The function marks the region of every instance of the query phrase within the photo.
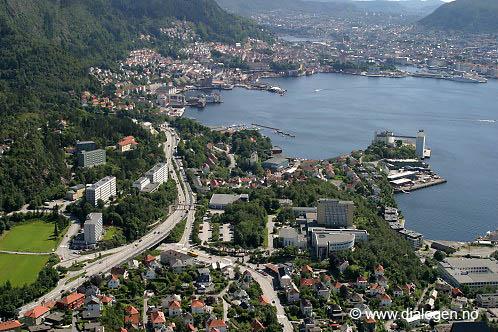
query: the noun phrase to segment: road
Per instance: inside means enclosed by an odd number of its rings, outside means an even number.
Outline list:
[[[26,311],[40,304],[45,300],[57,300],[62,292],[73,291],[92,275],[108,272],[113,267],[123,263],[161,242],[166,237],[176,224],[187,217],[186,227],[180,243],[164,245],[187,251],[191,248],[190,237],[195,216],[195,206],[196,198],[189,185],[183,169],[172,155],[177,145],[179,138],[174,130],[166,126],[162,128],[167,137],[167,142],[164,146],[164,152],[172,178],[175,180],[178,192],[177,209],[147,234],[140,239],[130,244],[99,253],[103,258],[95,259],[86,255],[60,263],[70,265],[76,262],[94,260],[85,267],[84,272],[80,271],[70,272],[65,278],[61,279],[56,287],[50,292],[39,299],[20,308],[20,315]],[[240,266],[242,272],[248,270],[252,274],[254,279],[260,286],[264,294],[271,299],[276,308],[278,321],[283,327],[283,332],[293,332],[293,327],[286,315],[284,308],[280,302],[277,293],[273,287],[273,279],[258,272],[255,266],[249,264]],[[196,259],[211,264],[217,262],[232,266],[236,264],[237,258],[231,257],[221,257],[207,254],[201,251]],[[179,175],[174,171],[173,164],[174,162]]]
[[[45,300],[55,300],[59,298],[61,293],[74,290],[92,275],[108,272],[114,266],[121,264],[163,241],[178,222],[186,218],[192,222],[195,209],[195,196],[186,182],[186,178],[184,174],[173,157],[173,153],[178,141],[178,137],[172,128],[164,127],[164,131],[167,137],[167,142],[164,146],[165,157],[168,162],[169,168],[173,170],[172,162],[174,163],[180,171],[180,178],[174,171],[170,173],[177,185],[178,195],[177,204],[178,208],[161,223],[154,228],[146,235],[132,243],[101,253],[103,257],[88,264],[83,271],[79,271],[69,272],[65,277],[61,279],[56,287],[51,291],[40,298],[20,308],[20,314],[38,305]],[[69,260],[63,263],[70,265],[75,262],[79,262],[92,259],[86,255],[73,260]],[[184,192],[184,186],[187,192]]]

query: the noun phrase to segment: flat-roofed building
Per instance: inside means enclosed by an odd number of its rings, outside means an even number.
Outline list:
[[[449,257],[438,263],[439,270],[440,270],[444,279],[455,287],[467,286],[471,288],[480,288],[488,286],[498,286],[498,262],[493,259],[478,258],[454,257]]]
[[[498,293],[488,293],[486,294],[478,294],[476,297],[476,302],[478,306],[485,308],[497,308],[498,306]]]
[[[313,250],[315,255],[319,260],[326,259],[332,252],[336,252],[340,251],[349,250],[353,248],[355,243],[355,235],[347,233],[331,233],[327,234],[323,233],[314,233],[313,235],[312,242],[314,243]]]
[[[108,176],[104,178],[93,184],[86,189],[86,198],[87,202],[96,206],[99,200],[101,200],[106,203],[111,197],[116,196],[116,177],[112,176]]]
[[[103,231],[103,217],[102,213],[89,213],[84,224],[84,239],[87,244],[95,244],[101,239]]]
[[[168,179],[168,171],[167,164],[165,163],[158,163],[152,168],[147,172],[146,171],[145,176],[149,179],[151,183],[157,183],[161,184],[167,181]]]
[[[244,200],[248,199],[247,195],[241,196],[243,195],[233,194],[213,194],[211,198],[209,203],[209,207],[210,209],[219,210],[224,210],[227,206],[228,205],[240,200]]]
[[[263,168],[275,171],[283,169],[289,167],[289,161],[287,158],[279,156],[275,156],[263,162],[262,165]]]
[[[337,199],[319,199],[317,206],[317,221],[319,225],[329,227],[350,227],[353,225],[354,207],[354,203],[351,201],[341,201]]]
[[[398,231],[411,245],[414,249],[418,249],[422,247],[424,238],[422,234],[414,231],[412,230],[405,229],[403,228]]]
[[[138,190],[142,191],[151,183],[148,177],[141,177],[133,183],[133,187],[138,189]]]
[[[106,151],[102,149],[98,149],[94,150],[84,150],[79,152],[77,156],[78,161],[78,165],[81,167],[91,167],[105,164],[106,162]]]
[[[69,189],[66,193],[65,199],[72,201],[82,198],[85,192],[85,185],[81,184],[79,184],[69,188]]]
[[[77,141],[76,146],[76,148],[78,152],[85,151],[89,151],[97,149],[97,146],[95,142],[93,141]]]

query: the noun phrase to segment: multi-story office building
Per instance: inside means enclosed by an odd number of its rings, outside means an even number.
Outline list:
[[[78,152],[85,151],[89,151],[97,149],[97,146],[95,142],[91,141],[77,141],[76,146]]]
[[[146,171],[145,176],[149,179],[151,183],[157,183],[161,184],[167,181],[168,179],[168,168],[166,163],[158,163],[151,169],[147,172]]]
[[[84,224],[84,239],[87,244],[94,244],[98,242],[101,238],[103,231],[103,217],[102,213],[89,213]]]
[[[106,151],[102,149],[95,149],[97,150],[92,150],[90,151],[84,150],[78,153],[78,165],[81,167],[90,167],[105,164],[106,160]]]
[[[342,201],[335,199],[319,199],[317,206],[317,221],[318,225],[328,227],[350,227],[353,225],[354,203],[351,201]]]
[[[91,185],[91,186],[86,189],[86,199],[90,204],[97,205],[99,199],[103,201],[103,202],[107,202],[111,197],[116,195],[116,177],[108,176]]]

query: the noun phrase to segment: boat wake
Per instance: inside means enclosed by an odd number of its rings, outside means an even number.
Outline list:
[[[315,89],[314,92],[318,92],[323,91],[323,89]]]
[[[487,123],[495,123],[498,121],[491,119],[479,119],[475,121],[478,121],[476,122]]]

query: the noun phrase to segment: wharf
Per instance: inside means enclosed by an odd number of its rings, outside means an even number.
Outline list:
[[[443,178],[439,178],[437,179],[433,179],[427,182],[420,182],[410,185],[395,188],[394,191],[396,193],[406,193],[417,190],[437,185],[442,184],[447,182],[447,180]]]
[[[278,134],[282,135],[283,136],[292,137],[290,138],[295,138],[295,135],[292,134],[284,131],[278,128],[262,125],[254,123],[252,123],[252,127],[253,126],[261,128],[268,129],[272,130]]]

